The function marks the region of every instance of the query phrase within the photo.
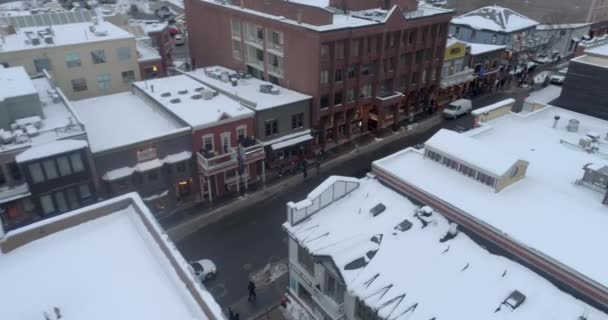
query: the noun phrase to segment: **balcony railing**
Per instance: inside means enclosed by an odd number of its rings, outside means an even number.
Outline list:
[[[344,318],[344,311],[343,304],[339,304],[331,298],[324,294],[320,289],[315,286],[314,288],[313,299],[318,305],[334,319],[340,319]]]
[[[203,172],[207,174],[211,174],[236,168],[239,163],[239,158],[238,149],[229,148],[226,153],[218,154],[211,152],[199,152],[197,155],[198,163]],[[243,159],[245,163],[249,163],[260,160],[265,158],[265,154],[263,146],[259,141],[253,139],[253,144],[243,148]]]

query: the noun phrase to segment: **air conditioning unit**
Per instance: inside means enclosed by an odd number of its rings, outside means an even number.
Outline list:
[[[260,84],[260,92],[265,93],[271,93],[272,89],[273,89],[273,85],[269,84]]]
[[[272,88],[270,92],[270,93],[274,95],[278,95],[280,94],[280,90],[277,88]]]
[[[205,89],[206,90],[201,91],[201,92],[203,99],[208,100],[212,99],[214,96],[214,95],[213,91]]]

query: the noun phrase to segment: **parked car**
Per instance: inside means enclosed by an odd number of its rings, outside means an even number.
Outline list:
[[[190,266],[192,270],[198,279],[202,281],[208,280],[214,278],[217,272],[216,266],[211,260],[207,259],[202,259],[202,260],[190,262]]]
[[[471,100],[467,99],[461,99],[454,101],[449,104],[444,108],[443,113],[444,118],[450,118],[455,119],[459,116],[471,112],[472,108],[472,104]]]
[[[565,77],[566,76],[558,75],[552,75],[550,78],[550,83],[553,84],[562,85],[564,83]]]
[[[169,33],[169,34],[173,36],[174,35],[181,33],[181,31],[177,26],[173,25],[169,25],[168,29]]]
[[[174,44],[177,45],[184,45],[185,43],[185,39],[183,34],[179,33],[177,34],[175,34],[173,40],[174,38]]]

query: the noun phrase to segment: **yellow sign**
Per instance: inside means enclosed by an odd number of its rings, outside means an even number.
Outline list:
[[[446,46],[444,61],[447,61],[461,58],[465,56],[466,54],[466,44],[458,41],[453,43]]]

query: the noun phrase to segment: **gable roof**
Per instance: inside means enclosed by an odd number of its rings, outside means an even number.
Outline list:
[[[510,9],[498,6],[486,6],[488,7],[483,7],[452,19],[451,23],[457,25],[466,25],[474,29],[483,30],[487,30],[499,32],[507,32],[507,33],[533,27],[539,24],[538,22],[516,12]]]

